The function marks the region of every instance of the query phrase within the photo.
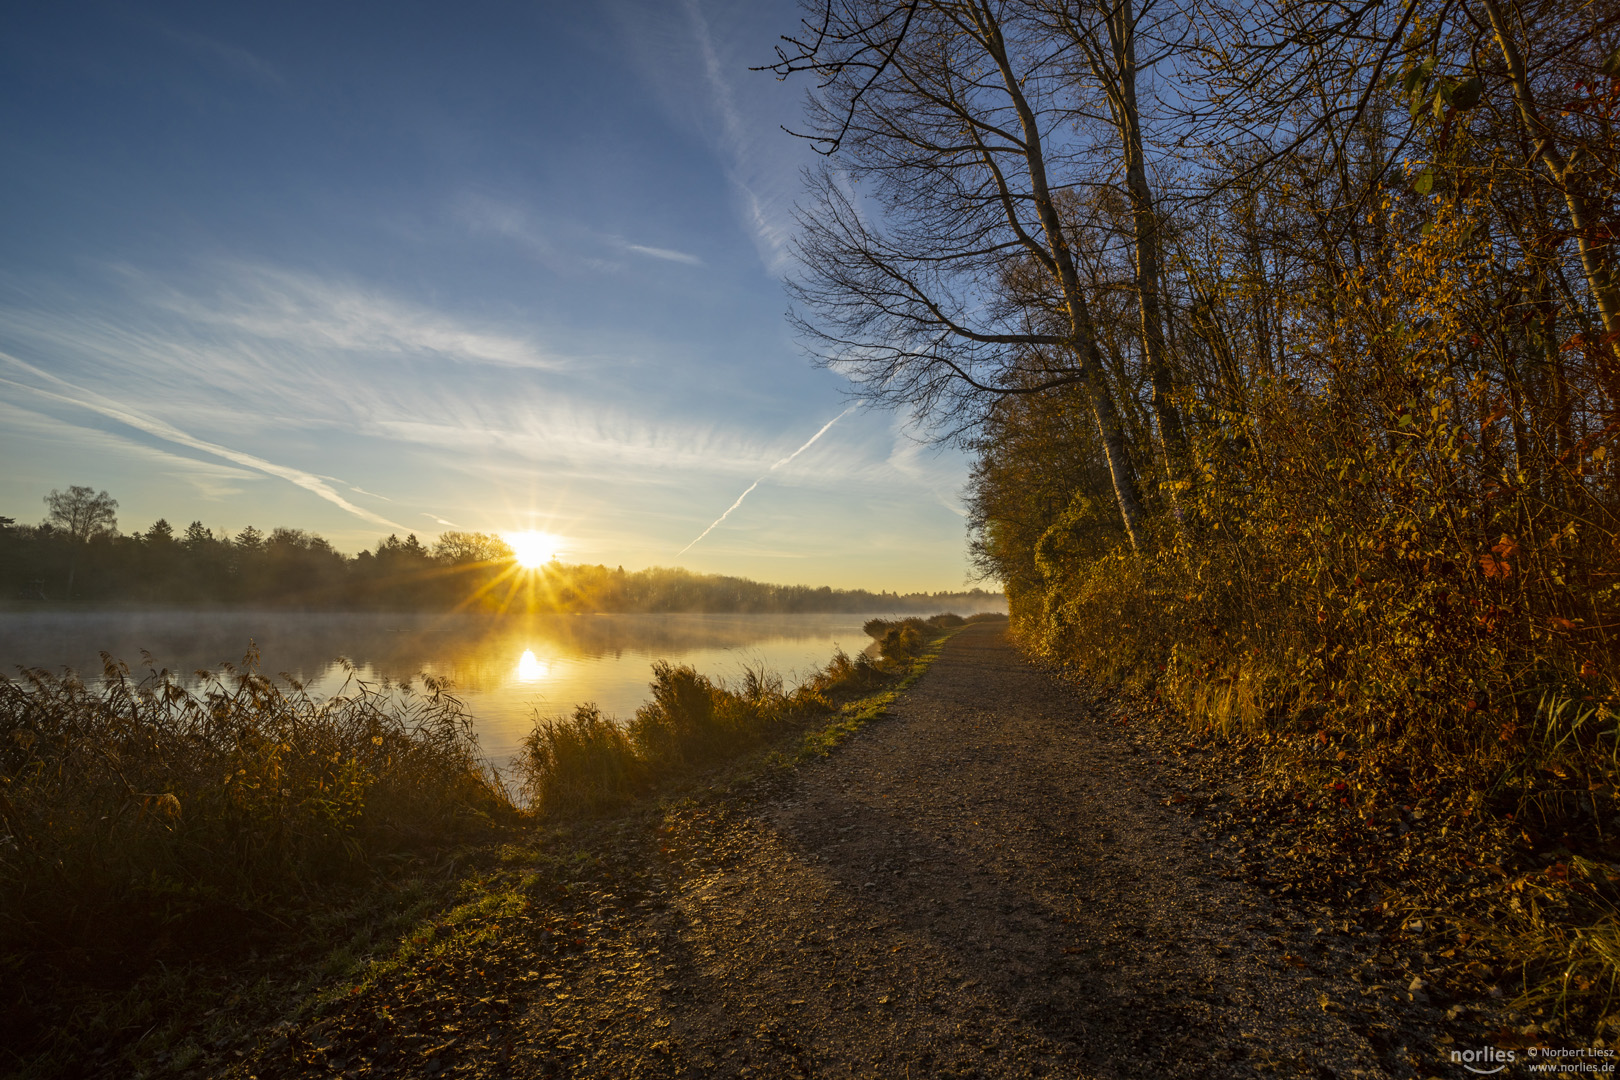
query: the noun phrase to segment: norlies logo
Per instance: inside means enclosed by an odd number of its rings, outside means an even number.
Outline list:
[[[1504,1050],[1493,1047],[1485,1047],[1476,1049],[1460,1050],[1452,1050],[1450,1054],[1451,1060],[1454,1064],[1459,1064],[1473,1073],[1485,1075],[1499,1073],[1516,1060],[1516,1052],[1512,1050]]]

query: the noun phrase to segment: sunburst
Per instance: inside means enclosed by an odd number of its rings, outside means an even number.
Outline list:
[[[517,563],[523,568],[534,569],[556,560],[559,554],[560,543],[558,537],[546,532],[529,530],[528,531],[505,533],[502,537],[513,551]]]

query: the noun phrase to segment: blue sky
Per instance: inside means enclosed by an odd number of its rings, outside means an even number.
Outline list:
[[[957,588],[965,581],[962,456],[917,445],[893,414],[853,410],[791,461],[782,462],[850,405],[836,374],[811,368],[783,320],[792,208],[809,151],[778,127],[795,121],[803,87],[750,71],[799,17],[793,4],[774,0],[629,0],[595,3],[106,4],[65,2],[8,8],[0,47],[0,457],[0,514],[38,522],[47,490],[83,483],[115,495],[124,532],[198,519],[216,529],[303,527],[353,553],[392,532],[547,530],[562,537],[564,559],[626,566],[677,565],[774,581],[904,590]],[[761,476],[765,478],[717,528],[681,552]]]

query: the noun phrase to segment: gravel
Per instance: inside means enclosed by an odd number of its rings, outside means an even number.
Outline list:
[[[284,1032],[240,1067],[243,1074],[576,1077],[1130,1077],[1418,1077],[1459,1075],[1450,1048],[1486,1044],[1499,1015],[1444,991],[1395,937],[1357,925],[1354,912],[1254,871],[1274,845],[1181,793],[1207,776],[1207,761],[1023,661],[993,623],[961,631],[921,681],[828,758],[771,773],[740,791],[681,801],[638,825],[618,825],[615,855],[497,924],[477,952],[439,959],[429,973],[369,990],[335,1017]]]

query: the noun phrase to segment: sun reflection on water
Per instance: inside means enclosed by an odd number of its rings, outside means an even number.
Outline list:
[[[526,649],[519,660],[517,670],[517,677],[519,681],[527,683],[542,681],[549,677],[551,670],[550,664],[537,658],[532,650]]]

